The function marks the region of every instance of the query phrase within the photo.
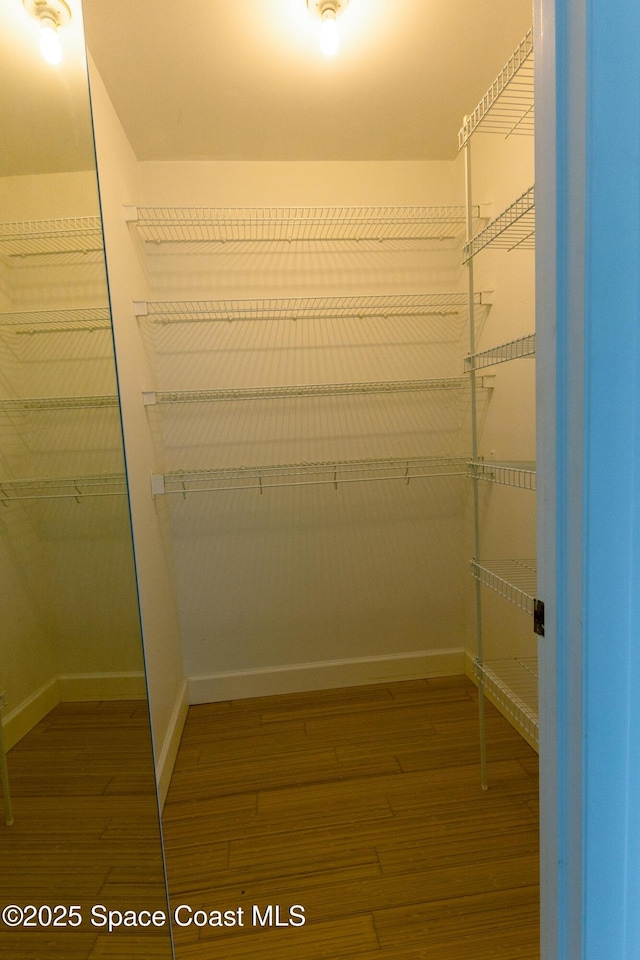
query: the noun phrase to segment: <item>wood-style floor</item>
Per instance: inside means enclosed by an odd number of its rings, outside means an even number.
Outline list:
[[[7,754],[15,821],[9,828],[0,812],[0,909],[9,904],[43,906],[80,905],[84,921],[77,929],[54,927],[12,930],[0,921],[0,956],[5,960],[90,960],[113,958],[120,960],[171,960],[170,928],[120,931],[110,935],[90,924],[90,908],[98,903],[119,911],[167,908],[147,708],[141,701],[60,704]]]
[[[539,956],[537,756],[493,707],[487,706],[490,790],[483,792],[479,784],[477,706],[474,686],[463,677],[396,683],[190,707],[163,819],[172,908],[184,903],[201,921],[213,911],[227,911],[236,926],[188,926],[174,930],[177,960],[457,960],[536,960]],[[292,904],[304,907],[305,925],[275,926],[277,904],[280,925],[288,922]],[[253,904],[266,925],[251,923]]]

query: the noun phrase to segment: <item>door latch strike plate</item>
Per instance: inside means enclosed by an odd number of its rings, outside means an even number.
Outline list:
[[[534,633],[540,636],[545,636],[545,625],[544,602],[538,599],[534,599]]]

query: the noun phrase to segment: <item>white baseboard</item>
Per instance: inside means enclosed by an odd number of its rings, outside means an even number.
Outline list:
[[[17,743],[60,702],[96,701],[105,700],[132,700],[147,699],[146,687],[144,674],[140,672],[131,673],[83,674],[54,677],[25,699],[3,717],[3,734],[6,751]]]
[[[127,673],[104,673],[65,675],[57,677],[59,693],[59,701],[66,702],[112,700],[130,700],[147,699],[147,694],[144,672],[129,672]]]
[[[464,672],[464,650],[456,648],[413,652],[388,656],[359,658],[255,669],[188,678],[189,702],[194,704],[325,689],[434,677],[459,675]]]
[[[57,678],[52,678],[13,709],[4,715],[2,725],[5,751],[9,750],[17,743],[56,706],[60,699]]]
[[[186,720],[189,703],[187,681],[184,680],[174,704],[167,731],[162,745],[153,745],[159,747],[155,754],[157,788],[160,811],[162,811],[170,783],[183,729]]]

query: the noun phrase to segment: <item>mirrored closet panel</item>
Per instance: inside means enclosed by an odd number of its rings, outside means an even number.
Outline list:
[[[0,811],[0,906],[16,905],[0,922],[0,953],[4,956],[85,958],[112,955],[170,958],[171,946],[168,924],[144,925],[142,911],[167,911],[165,884],[123,454],[120,417],[92,133],[80,1],[0,0],[0,343],[0,700],[2,712],[2,807]],[[110,932],[104,919],[106,910],[139,914],[142,921],[119,926],[116,912]],[[52,49],[40,44],[41,26],[55,26]]]

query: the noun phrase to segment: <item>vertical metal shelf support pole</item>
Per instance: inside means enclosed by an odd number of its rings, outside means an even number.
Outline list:
[[[483,671],[477,671],[481,775],[481,786],[483,790],[488,790],[487,772],[484,683]],[[469,137],[465,144],[466,229],[467,245],[471,243],[473,236],[473,220],[471,178],[471,146]],[[473,255],[467,261],[469,316],[469,355],[474,356],[476,352],[475,332],[474,286]],[[472,449],[471,454],[473,462],[477,462],[478,454],[476,372],[472,364],[469,373],[470,381]],[[481,583],[475,578],[475,593],[477,644],[477,661],[481,667],[483,663],[483,633]],[[479,518],[479,479],[476,475],[472,478],[473,490],[474,542],[474,558],[477,562],[481,559]]]

